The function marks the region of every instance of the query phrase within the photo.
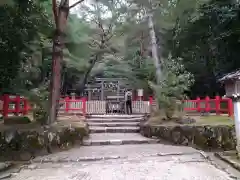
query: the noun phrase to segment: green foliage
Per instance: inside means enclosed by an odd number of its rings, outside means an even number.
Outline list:
[[[34,120],[35,120],[43,124],[45,124],[47,121],[47,115],[49,107],[49,102],[48,100],[49,96],[48,85],[46,84],[34,89],[33,89],[24,95],[26,96],[31,104],[33,112],[33,116]]]
[[[155,95],[157,99],[159,107],[165,112],[167,118],[170,119],[173,115],[177,107],[177,102],[178,100],[182,101],[185,97],[185,94],[189,89],[194,82],[194,79],[192,74],[186,71],[182,63],[182,59],[180,58],[174,59],[170,54],[167,59],[164,60],[163,69],[163,76],[161,81],[159,85],[157,85],[152,82],[150,82],[151,87],[154,89]]]
[[[184,98],[184,94],[191,88],[196,95],[201,95],[203,87],[206,94],[211,95],[209,92],[217,90],[216,78],[224,73],[240,67],[239,60],[239,6],[236,2],[211,0],[189,1],[160,1],[152,0],[152,5],[147,1],[108,1],[100,0],[86,6],[82,5],[78,15],[69,14],[66,33],[64,40],[65,45],[62,77],[63,94],[69,93],[71,89],[83,89],[87,80],[98,76],[127,78],[128,83],[134,88],[143,88],[145,92],[151,94],[153,88],[161,108],[170,109],[167,113],[169,117],[175,108],[175,102]],[[2,58],[0,62],[0,93],[20,93],[24,90],[31,93],[26,94],[36,106],[36,111],[41,112],[43,118],[35,116],[39,119],[45,119],[45,113],[47,109],[47,89],[44,84],[49,81],[51,74],[52,33],[54,29],[50,1],[39,1],[17,0],[12,3],[5,0],[0,6],[0,54]],[[151,57],[151,48],[147,18],[150,9],[153,14],[154,28],[156,33],[159,56],[163,61],[163,77],[160,85],[156,86],[153,82],[156,82],[155,72],[156,70]],[[194,85],[192,73],[196,81]],[[172,52],[173,57],[167,55]]]
[[[179,22],[171,33],[170,37],[174,37],[169,42],[170,48],[173,52],[173,56],[178,57],[178,56],[183,57],[185,66],[190,72],[194,74],[196,80],[194,85],[192,88],[192,93],[203,96],[208,95],[213,96],[221,90],[219,84],[216,83],[217,79],[224,74],[240,68],[239,58],[239,40],[240,36],[239,31],[239,3],[236,1],[222,1],[212,0],[205,3],[199,7],[192,9],[196,12],[189,12],[187,16],[180,15]],[[205,92],[201,90],[205,88]]]
[[[0,54],[2,58],[0,62],[0,71],[1,75],[0,80],[0,87],[1,93],[16,93],[17,88],[15,82],[13,81],[19,74],[19,72],[26,70],[25,67],[31,58],[34,51],[33,48],[33,42],[37,41],[39,46],[42,44],[40,40],[42,36],[49,32],[45,32],[50,28],[51,24],[40,3],[31,1],[16,1],[13,5],[9,6],[9,5],[0,6]]]

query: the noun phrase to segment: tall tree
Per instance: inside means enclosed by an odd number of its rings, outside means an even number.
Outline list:
[[[239,50],[239,25],[238,21],[239,13],[239,4],[234,1],[219,1],[211,0],[213,1],[206,2],[192,12],[187,15],[183,14],[180,19],[181,23],[174,29],[174,36],[173,41],[170,41],[174,56],[179,56],[183,57],[186,68],[194,74],[196,81],[192,88],[192,96],[205,96],[207,95],[214,96],[218,93],[224,93],[217,82],[217,78],[228,72],[236,69],[240,67],[238,57],[239,53],[238,48]],[[184,21],[184,16],[185,18],[185,24]]]
[[[70,9],[73,8],[85,0],[80,0],[75,3],[71,5],[69,5],[69,0],[61,0],[59,4],[57,4],[57,0],[52,0],[52,8],[54,17],[55,27],[56,28],[54,33],[53,42],[52,63],[52,73],[50,96],[50,108],[48,122],[46,123],[50,124],[53,123],[56,119],[57,112],[57,108],[59,103],[61,82],[61,64],[63,59],[63,55],[64,41],[63,39],[65,32],[67,24],[67,21]]]
[[[15,87],[20,84],[15,84],[14,78],[15,80],[21,71],[25,71],[23,67],[31,58],[33,54],[32,47],[32,42],[36,42],[39,46],[41,43],[41,38],[48,35],[47,30],[51,29],[51,23],[48,16],[45,12],[41,2],[35,1],[24,1],[17,1],[9,6],[9,5],[0,6],[0,40],[1,38],[0,47],[0,53],[1,57],[3,57],[0,63],[0,70],[1,74],[0,81],[0,87],[1,93],[19,93],[15,91],[20,89]]]
[[[102,1],[94,1],[87,6],[82,6],[80,11],[82,17],[84,17],[89,24],[91,28],[92,34],[89,39],[88,49],[92,52],[88,55],[90,55],[85,72],[81,81],[78,85],[78,89],[82,92],[88,79],[91,75],[95,75],[101,73],[102,69],[102,65],[111,58],[116,57],[117,52],[119,51],[119,46],[118,48],[119,43],[118,41],[123,37],[123,33],[119,27],[121,23],[121,15],[124,14],[126,7],[121,5],[121,1]]]

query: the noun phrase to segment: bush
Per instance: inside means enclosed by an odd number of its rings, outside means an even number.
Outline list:
[[[190,86],[193,84],[194,80],[193,75],[185,70],[184,66],[181,64],[182,60],[181,58],[173,59],[170,54],[167,59],[164,60],[164,64],[163,64],[161,81],[157,84],[150,82],[150,86],[153,88],[157,102],[159,106],[164,112],[167,119],[171,119],[173,116],[176,110],[180,111],[183,110],[183,101],[186,96],[185,97],[185,92],[189,90]]]
[[[27,97],[31,104],[33,109],[33,116],[34,120],[35,120],[41,123],[42,124],[46,124],[48,115],[47,113],[48,111],[48,100],[49,92],[47,90],[47,86],[41,86],[43,87],[32,89],[27,95]]]

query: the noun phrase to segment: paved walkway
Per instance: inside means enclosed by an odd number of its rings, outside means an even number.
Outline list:
[[[36,159],[35,162],[11,179],[13,180],[228,180],[232,179],[228,173],[218,168],[211,162],[206,159],[202,154],[191,148],[156,144],[150,144],[148,145],[135,145],[105,146],[94,146],[85,147],[55,154]],[[42,160],[45,163],[38,163]]]
[[[213,161],[209,161],[202,153],[190,147],[184,147],[160,144],[155,141],[140,136],[140,134],[134,133],[105,132],[103,133],[95,133],[91,134],[90,139],[85,140],[86,145],[79,148],[72,149],[68,151],[36,158],[32,164],[23,169],[12,177],[12,180],[225,180],[236,179],[228,172],[224,171],[216,165]],[[106,141],[104,147],[100,144]],[[97,143],[88,143],[90,142],[99,142]],[[127,144],[122,142],[129,142]]]

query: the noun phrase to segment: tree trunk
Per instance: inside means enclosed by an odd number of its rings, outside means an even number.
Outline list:
[[[148,21],[149,33],[151,40],[151,42],[152,56],[154,60],[154,64],[156,69],[156,80],[158,85],[161,79],[162,74],[161,70],[161,66],[159,60],[158,53],[158,49],[156,41],[156,37],[155,33],[154,26],[152,18],[153,16],[152,12],[150,12],[151,10],[148,12]],[[150,4],[151,6],[151,0],[149,0]]]
[[[49,115],[47,123],[51,124],[56,120],[58,103],[59,103],[60,94],[61,80],[61,65],[63,58],[63,50],[64,46],[63,37],[65,31],[67,19],[69,12],[69,0],[61,0],[60,5],[59,4],[57,15],[55,13],[56,28],[55,33],[53,38],[52,59],[52,76],[50,88],[51,88],[50,93],[50,102]]]
[[[91,64],[90,65],[84,74],[84,76],[80,84],[79,88],[79,92],[77,92],[81,95],[84,91],[85,87],[85,85],[87,82],[89,76],[94,66],[99,59],[99,56],[101,55],[96,55],[94,60],[91,60]]]

